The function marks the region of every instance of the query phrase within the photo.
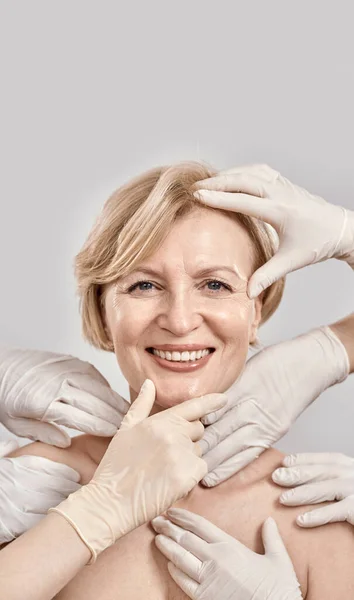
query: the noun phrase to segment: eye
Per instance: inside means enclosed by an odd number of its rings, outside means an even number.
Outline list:
[[[147,286],[151,286],[155,287],[153,283],[147,280],[141,280],[132,285],[127,289],[128,293],[131,293],[135,291],[143,291],[141,292],[148,291],[149,291],[153,288]]]
[[[146,280],[141,280],[131,285],[128,289],[127,293],[141,292],[145,292],[145,293],[153,291],[157,289],[155,284],[150,281]],[[208,285],[208,290],[215,293],[225,291],[232,292],[232,288],[227,284],[219,280],[214,279],[206,281],[203,285]]]
[[[214,280],[214,279],[206,282],[210,291],[216,292],[225,290],[229,291],[233,291],[231,287],[225,283],[219,280]]]

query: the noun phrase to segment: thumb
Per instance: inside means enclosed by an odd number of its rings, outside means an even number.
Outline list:
[[[263,523],[262,534],[262,538],[266,556],[271,560],[272,564],[278,571],[283,572],[284,580],[290,584],[294,594],[296,588],[298,595],[291,595],[292,598],[302,598],[300,590],[300,585],[293,564],[282,539],[275,521],[270,517]]]
[[[248,294],[250,299],[257,297],[262,292],[275,282],[287,274],[300,268],[306,264],[294,258],[294,250],[279,250],[269,261],[258,269],[251,277],[248,283]]]
[[[266,554],[276,556],[288,556],[284,543],[281,537],[276,523],[273,518],[269,517],[264,523],[262,529],[262,539],[265,551]]]
[[[118,431],[122,431],[133,427],[148,417],[154,404],[156,392],[154,384],[151,379],[146,379],[141,388],[138,396],[128,411],[123,420]]]
[[[18,436],[45,443],[63,448],[69,447],[71,444],[71,437],[66,432],[56,425],[34,419],[26,418],[9,418],[6,422],[6,427],[12,432]]]

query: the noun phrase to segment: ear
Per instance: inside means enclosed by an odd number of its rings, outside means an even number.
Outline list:
[[[258,297],[253,300],[253,312],[250,323],[249,338],[249,342],[250,344],[254,343],[257,339],[257,334],[262,315],[263,299],[261,293]]]

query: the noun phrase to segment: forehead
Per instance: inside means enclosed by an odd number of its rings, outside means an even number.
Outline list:
[[[254,247],[250,237],[245,229],[232,214],[228,215],[218,210],[211,210],[201,208],[194,211],[185,216],[181,217],[175,222],[166,238],[156,252],[148,259],[144,263],[166,269],[170,266],[182,263],[188,268],[204,267],[210,264],[226,265],[231,267],[235,265],[248,277],[252,274],[254,262]]]

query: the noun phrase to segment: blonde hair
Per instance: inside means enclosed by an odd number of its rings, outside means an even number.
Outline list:
[[[185,162],[174,165],[154,168],[140,175],[119,188],[108,198],[85,243],[75,260],[75,274],[77,279],[81,313],[83,335],[95,347],[109,351],[114,349],[106,333],[103,309],[104,293],[108,285],[132,271],[139,263],[152,255],[159,247],[168,234],[175,221],[194,210],[206,206],[193,196],[194,184],[200,180],[214,176],[218,172],[208,166],[198,162]],[[222,210],[225,214],[236,219],[248,232],[254,248],[254,268],[257,269],[273,256],[275,251],[274,240],[267,226],[259,220],[240,214]],[[271,316],[279,305],[283,292],[284,280],[279,280],[263,292],[262,304],[261,325]],[[208,207],[208,210],[221,210]]]

